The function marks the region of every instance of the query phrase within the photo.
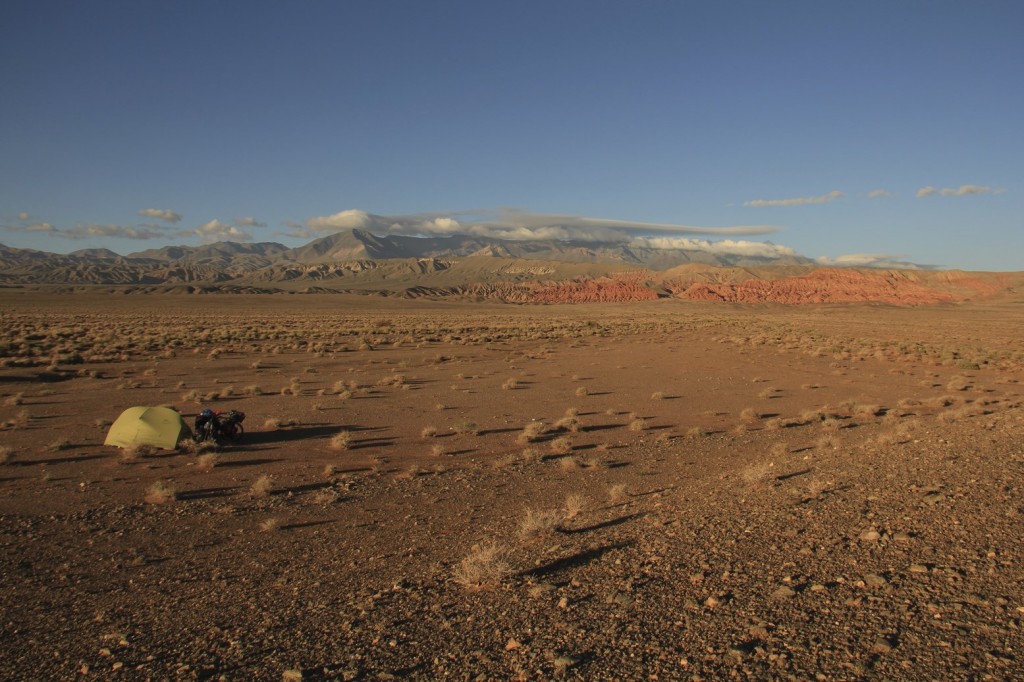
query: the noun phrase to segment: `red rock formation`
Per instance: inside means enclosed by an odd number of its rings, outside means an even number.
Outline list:
[[[923,285],[902,271],[880,271],[876,274],[852,270],[820,269],[805,275],[774,280],[751,279],[738,283],[674,282],[668,286],[677,297],[690,300],[759,303],[767,302],[794,304],[873,302],[907,305],[929,304],[961,300],[965,297]]]

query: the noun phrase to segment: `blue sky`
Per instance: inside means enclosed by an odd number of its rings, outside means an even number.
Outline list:
[[[768,241],[807,256],[848,263],[900,261],[979,270],[1024,270],[1024,4],[1017,2],[396,2],[59,2],[9,0],[0,7],[0,243],[59,252],[102,246],[124,253],[170,244],[230,239],[298,244],[347,226],[407,234],[468,232],[514,237],[644,238],[762,243]]]

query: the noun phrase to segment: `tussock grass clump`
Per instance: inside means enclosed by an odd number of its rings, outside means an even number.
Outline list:
[[[652,392],[651,399],[654,400],[663,400],[665,396],[664,392],[658,391],[653,393]]]
[[[176,492],[172,484],[158,480],[148,487],[144,498],[145,502],[156,505],[168,503],[176,499]]]
[[[580,431],[581,426],[578,420],[575,416],[565,416],[557,421],[555,424],[555,428],[561,431],[576,433]]]
[[[753,463],[745,468],[742,473],[742,478],[749,484],[754,484],[768,481],[776,477],[775,461],[767,461],[765,462]]]
[[[608,499],[610,504],[620,504],[626,502],[628,499],[627,485],[623,483],[618,483],[610,486],[608,490]]]
[[[572,451],[572,444],[571,439],[566,436],[563,436],[550,441],[549,446],[550,452],[554,455],[565,455]]]
[[[475,422],[469,421],[464,421],[455,425],[453,429],[456,434],[462,436],[478,436],[480,432],[479,428]]]
[[[527,509],[520,522],[519,529],[519,536],[523,539],[530,539],[552,534],[560,529],[565,520],[565,512],[561,509],[541,510]]]
[[[262,532],[275,532],[281,528],[281,520],[277,517],[271,517],[262,521],[259,526]]]
[[[585,465],[581,460],[576,457],[570,456],[559,459],[559,466],[562,471],[569,472],[577,471],[586,467]]]
[[[699,426],[694,426],[687,429],[686,436],[691,439],[697,439],[705,437],[707,433],[705,429]]]
[[[502,390],[513,390],[519,388],[519,380],[513,377],[506,380],[502,385]]]
[[[572,520],[578,517],[584,511],[588,504],[587,498],[581,494],[577,493],[571,493],[566,498],[564,505],[564,516],[566,521]]]
[[[245,387],[242,390],[242,395],[248,397],[253,397],[262,395],[263,393],[262,389],[257,385],[253,384]]]
[[[961,375],[953,376],[946,385],[946,389],[952,391],[966,391],[972,387],[972,382],[968,377]]]
[[[330,448],[334,450],[341,451],[347,450],[351,447],[352,435],[350,431],[346,430],[342,430],[332,437],[330,443]]]
[[[516,442],[521,445],[534,442],[543,436],[547,429],[546,424],[542,421],[532,421],[526,425],[518,436]]]
[[[447,454],[444,446],[440,444],[436,444],[431,447],[431,455],[437,457],[443,456]]]
[[[488,585],[497,584],[510,573],[511,568],[507,558],[508,554],[507,550],[495,540],[491,539],[474,545],[467,556],[453,569],[452,576],[453,581],[468,588],[478,589]]]
[[[584,386],[579,386],[575,391],[575,395],[578,397],[585,397],[589,395],[588,389]]]
[[[71,447],[71,442],[66,438],[60,438],[50,443],[46,449],[52,452],[56,452],[68,449]]]
[[[13,448],[6,446],[0,446],[0,465],[10,464],[14,460],[15,456]]]
[[[638,432],[646,430],[648,427],[647,421],[640,417],[636,417],[630,421],[628,427],[630,431]]]
[[[263,498],[269,496],[273,489],[275,482],[274,477],[264,474],[251,484],[249,492],[251,496],[257,498]]]
[[[22,392],[6,397],[4,401],[4,406],[21,406],[24,402],[24,396]]]
[[[220,457],[218,453],[214,452],[209,452],[199,455],[196,464],[197,470],[204,472],[208,472],[213,470],[219,462]]]
[[[422,429],[420,434],[421,438],[426,439],[432,438],[436,437],[438,433],[438,429],[434,426],[427,426]]]

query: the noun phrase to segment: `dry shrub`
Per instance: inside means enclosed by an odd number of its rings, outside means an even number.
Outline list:
[[[578,458],[569,456],[571,457],[564,457],[559,460],[559,466],[562,470],[567,472],[576,471],[583,468],[585,466]]]
[[[214,469],[219,462],[219,455],[215,452],[208,452],[200,455],[197,459],[197,470],[204,472],[208,472]]]
[[[262,395],[263,393],[262,389],[257,385],[250,385],[242,388],[242,394],[247,397],[253,397]]]
[[[657,391],[659,392],[656,392],[652,393],[651,398],[653,400],[663,400],[665,396],[663,392]]]
[[[446,454],[446,450],[444,446],[440,444],[436,444],[431,447],[431,455],[437,457],[443,456]]]
[[[438,433],[438,429],[433,426],[427,426],[422,429],[420,434],[421,438],[425,439],[434,438]]]
[[[787,443],[783,442],[778,442],[774,443],[770,449],[770,454],[774,457],[781,457],[790,453],[790,449]]]
[[[772,461],[756,463],[747,466],[742,473],[742,478],[748,483],[752,484],[764,482],[775,477],[775,463]]]
[[[957,391],[965,391],[972,387],[972,383],[968,377],[961,375],[954,375],[946,385],[946,390]]]
[[[521,538],[528,539],[548,535],[557,531],[565,521],[565,513],[563,509],[541,510],[527,509],[519,524],[519,534]]]
[[[759,412],[752,408],[749,407],[742,410],[740,414],[741,419],[748,421],[755,421],[761,418]]]
[[[396,476],[396,479],[407,480],[411,480],[417,478],[421,473],[421,469],[417,464],[412,464],[407,469]]]
[[[259,527],[262,532],[273,532],[279,530],[282,524],[278,517],[270,517],[261,522]]]
[[[628,426],[629,430],[637,432],[646,430],[649,427],[645,419],[637,417],[631,420]]]
[[[47,450],[54,452],[62,451],[71,447],[71,442],[66,438],[60,438],[50,443],[47,447]]]
[[[859,403],[854,406],[852,411],[854,415],[865,417],[877,416],[883,409],[877,404],[863,403]]]
[[[578,517],[581,512],[586,508],[588,502],[586,497],[577,493],[572,493],[567,496],[564,505],[564,514],[565,520],[572,520]]]
[[[0,465],[4,465],[9,463],[13,461],[15,456],[14,451],[11,447],[7,446],[0,446]]]
[[[267,497],[273,489],[274,485],[274,477],[263,473],[250,487],[250,495],[253,497],[260,498]]]
[[[558,420],[555,424],[555,428],[562,431],[566,431],[576,433],[581,429],[578,419],[574,416],[567,416]]]
[[[24,401],[24,394],[20,392],[13,395],[7,397],[4,401],[4,406],[17,406],[22,405]]]
[[[547,427],[545,423],[541,421],[533,421],[526,425],[517,438],[517,443],[522,444],[533,442],[540,438],[545,432]]]
[[[702,427],[698,426],[693,426],[687,430],[686,434],[688,438],[694,439],[698,439],[703,437],[707,435],[707,433]]]
[[[480,543],[473,545],[469,554],[454,568],[452,577],[455,582],[468,588],[478,588],[498,583],[510,573],[511,568],[507,558],[507,550],[494,540],[490,539]]]
[[[343,430],[332,436],[330,443],[330,448],[334,450],[341,451],[348,450],[351,446],[352,433],[347,430]]]
[[[506,390],[510,390],[517,389],[519,385],[518,379],[514,378],[508,378],[502,385],[502,389]]]
[[[667,431],[662,431],[655,437],[655,442],[659,444],[667,444],[672,442],[676,437],[674,432],[665,430]],[[699,427],[694,427],[689,430],[697,436],[704,435],[704,431]]]
[[[176,492],[172,484],[158,480],[147,488],[144,500],[150,504],[166,504],[176,499]]]
[[[575,391],[575,395],[578,397],[585,397],[590,394],[586,386],[579,386]]]
[[[543,455],[541,451],[535,448],[527,448],[522,451],[521,455],[524,461],[528,463],[539,462]]]
[[[479,428],[475,422],[469,421],[464,421],[457,424],[453,427],[454,432],[459,435],[474,436],[479,436]]]
[[[622,483],[618,483],[610,486],[608,490],[608,498],[610,503],[615,504],[619,504],[627,501],[628,497],[627,488],[626,484]]]
[[[823,450],[833,449],[837,446],[837,441],[832,435],[822,435],[816,442],[816,449]]]
[[[562,436],[551,441],[549,445],[550,452],[554,455],[565,455],[572,451],[572,444],[571,439],[566,436]]]

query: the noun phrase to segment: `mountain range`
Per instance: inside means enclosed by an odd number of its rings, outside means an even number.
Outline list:
[[[411,297],[487,299],[521,303],[539,302],[624,301],[669,298],[715,301],[805,303],[869,301],[904,304],[935,303],[1012,295],[1022,283],[1021,273],[824,268],[799,255],[766,256],[725,253],[700,249],[662,249],[615,242],[581,242],[550,240],[516,241],[458,235],[439,237],[376,236],[360,229],[331,234],[294,249],[275,242],[247,243],[222,242],[199,246],[168,246],[122,256],[106,249],[83,249],[66,255],[0,246],[0,287],[55,286],[77,288],[116,287],[123,292],[355,292]]]

